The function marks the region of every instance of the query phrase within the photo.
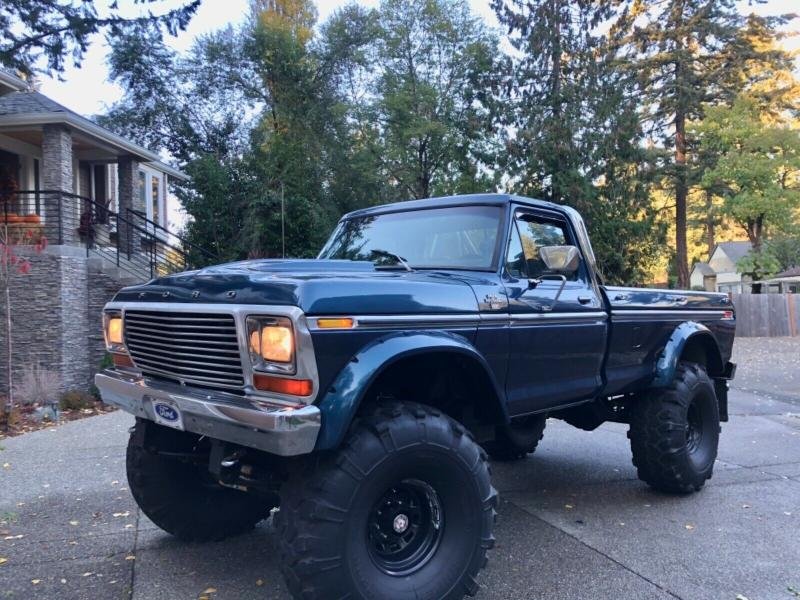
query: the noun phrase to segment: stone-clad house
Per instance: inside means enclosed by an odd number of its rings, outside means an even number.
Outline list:
[[[33,267],[29,274],[14,273],[11,278],[12,362],[16,378],[33,364],[60,374],[62,389],[86,389],[103,356],[100,316],[101,307],[121,286],[148,279],[154,275],[184,269],[186,257],[181,240],[167,229],[170,179],[185,179],[186,175],[162,162],[157,154],[119,136],[28,87],[28,83],[0,69],[0,190],[6,190],[0,213],[0,224],[8,225],[9,238],[17,244],[17,254],[28,257]],[[0,365],[5,365],[6,343],[5,308],[0,304]],[[38,255],[33,246],[44,237],[49,247]],[[0,395],[6,389],[6,369],[0,369]]]

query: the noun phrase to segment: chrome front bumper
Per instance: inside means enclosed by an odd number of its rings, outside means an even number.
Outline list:
[[[194,433],[283,456],[291,456],[310,453],[314,448],[321,425],[320,410],[314,404],[296,409],[270,406],[238,397],[228,398],[223,394],[206,393],[177,386],[157,384],[138,376],[133,376],[110,370],[95,375],[95,383],[101,394],[103,402],[116,406],[140,418],[156,421],[152,404],[153,400],[165,400],[176,404],[182,413],[184,430]]]

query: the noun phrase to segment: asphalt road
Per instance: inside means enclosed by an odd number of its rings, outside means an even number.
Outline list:
[[[741,366],[731,399],[732,419],[724,427],[716,474],[702,492],[684,498],[657,494],[636,479],[623,425],[608,424],[588,434],[551,419],[538,453],[517,464],[494,464],[494,479],[503,499],[497,526],[497,545],[481,578],[480,599],[726,599],[766,600],[800,598],[800,340],[739,340],[735,355]],[[132,417],[115,412],[1,442],[0,467],[0,598],[159,599],[287,598],[275,560],[274,534],[268,521],[251,534],[224,542],[200,545],[185,545],[164,534],[139,513],[127,489],[124,471],[124,447]]]

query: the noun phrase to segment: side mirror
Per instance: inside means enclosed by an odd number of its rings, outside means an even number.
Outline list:
[[[539,255],[544,263],[548,270],[557,273],[565,273],[572,274],[578,270],[580,263],[580,253],[577,247],[568,245],[560,246],[544,246],[539,248]]]

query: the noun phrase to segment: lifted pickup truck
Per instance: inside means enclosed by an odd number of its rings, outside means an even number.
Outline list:
[[[459,598],[477,592],[477,576],[492,545],[497,502],[487,457],[516,460],[534,451],[550,416],[590,431],[605,421],[627,422],[633,459],[640,478],[654,488],[679,494],[699,490],[712,475],[722,420],[727,420],[727,382],[735,372],[730,360],[735,327],[734,310],[725,294],[608,287],[600,282],[584,222],[571,208],[510,195],[475,195],[404,202],[357,211],[343,217],[317,260],[249,260],[161,278],[122,290],[105,308],[105,336],[115,367],[95,376],[104,401],[136,415],[126,459],[130,489],[143,512],[162,529],[186,540],[216,540],[248,530],[274,510],[282,568],[290,591],[297,598],[424,599]]]

